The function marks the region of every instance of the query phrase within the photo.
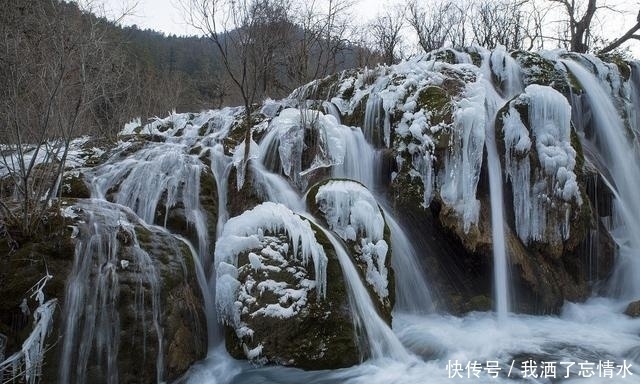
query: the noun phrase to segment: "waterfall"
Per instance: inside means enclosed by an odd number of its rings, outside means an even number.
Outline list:
[[[179,207],[181,202],[186,222],[195,228],[198,240],[198,252],[201,258],[209,254],[209,237],[206,220],[200,205],[200,176],[204,167],[197,155],[187,155],[189,141],[186,137],[184,142],[172,143],[151,144],[135,153],[135,157],[124,160],[118,158],[95,169],[92,184],[92,197],[106,200],[110,191],[115,190],[115,202],[130,208],[143,220],[149,224],[157,223],[166,227],[170,216],[170,209]],[[162,219],[157,218],[159,205],[164,205],[164,215]],[[208,266],[211,261],[202,259],[203,265]]]
[[[312,219],[306,218],[322,229],[334,248],[343,272],[344,280],[347,287],[351,312],[357,331],[362,333],[363,340],[366,341],[368,357],[375,359],[390,358],[400,361],[408,361],[412,358],[389,327],[378,314],[369,294],[343,245],[332,232],[328,231]]]
[[[509,298],[508,283],[507,258],[504,233],[505,235],[503,205],[503,197],[501,172],[501,166],[497,151],[495,140],[495,124],[487,124],[486,143],[490,190],[492,234],[494,263],[494,286],[495,308],[499,318],[505,318],[509,311]]]
[[[619,247],[614,273],[610,289],[614,295],[629,299],[640,297],[640,244],[640,201],[637,197],[640,190],[640,159],[632,131],[621,120],[620,113],[614,104],[608,86],[578,63],[568,60],[561,61],[580,83],[590,107],[593,121],[594,135],[591,145],[598,151],[601,166],[605,169],[599,169],[603,176],[610,175],[615,198],[612,236]],[[582,137],[582,141],[591,141],[585,137]]]
[[[215,293],[211,288],[211,284],[208,282],[205,271],[200,261],[200,258],[196,250],[188,240],[180,236],[174,235],[174,236],[188,246],[195,266],[196,276],[203,298],[205,309],[205,313],[207,325],[207,332],[208,350],[212,351],[222,338],[222,333],[217,323],[217,315],[214,301]]]
[[[433,311],[433,304],[427,282],[420,261],[420,256],[400,224],[394,217],[390,209],[383,209],[385,219],[391,233],[392,266],[397,275],[396,282],[396,305],[399,310],[415,313],[428,313]],[[381,162],[380,150],[374,149],[372,145],[366,141],[362,131],[356,128],[342,127],[345,150],[345,155],[343,163],[334,166],[332,172],[333,178],[346,178],[355,180],[363,184],[372,192],[377,188],[375,171],[381,168]],[[375,194],[376,199],[384,205],[385,199],[382,194]]]
[[[389,114],[386,110],[384,104],[384,100],[374,89],[370,94],[365,107],[365,116],[363,124],[363,133],[368,142],[377,147],[390,146],[390,135],[391,127]]]
[[[420,257],[405,231],[388,210],[383,209],[386,221],[391,233],[391,240],[392,256],[391,263],[396,275],[396,301],[395,308],[400,311],[414,313],[433,313],[434,307],[429,287],[420,261]]]
[[[87,379],[90,356],[101,362],[102,373],[107,383],[118,383],[118,354],[120,346],[120,316],[117,306],[120,294],[120,281],[118,269],[126,269],[128,265],[121,260],[120,238],[126,237],[130,243],[131,251],[126,254],[133,259],[128,262],[136,267],[140,277],[135,286],[135,313],[136,323],[140,325],[144,341],[149,331],[146,326],[151,325],[157,339],[156,372],[156,382],[163,381],[163,338],[160,323],[160,287],[159,278],[149,254],[139,247],[133,224],[129,219],[133,214],[124,210],[120,206],[98,200],[91,200],[86,203],[80,203],[76,206],[90,213],[86,226],[80,233],[80,239],[76,245],[73,268],[67,285],[64,312],[64,329],[58,381],[65,383],[75,382],[84,383]],[[146,317],[145,305],[149,300],[151,304],[151,318]],[[145,297],[145,286],[149,287],[151,294],[150,299]],[[147,346],[145,341],[143,349]]]
[[[375,171],[379,168],[379,164],[375,161],[377,151],[366,140],[361,130],[357,128],[353,128],[341,126],[341,142],[344,147],[344,158],[342,162],[332,167],[332,176],[335,178],[349,178],[360,182],[370,189],[375,189]]]
[[[326,114],[333,116],[336,120],[338,124],[341,124],[341,116],[340,112],[336,106],[336,105],[329,101],[323,101],[322,105]]]
[[[286,206],[294,212],[299,212],[304,211],[305,205],[298,193],[292,189],[286,179],[279,175],[267,171],[262,163],[258,162],[252,162],[251,167],[253,171],[254,182],[256,187],[266,200],[282,204]]]
[[[499,85],[506,98],[508,98],[521,91],[520,76],[516,63],[502,48],[488,55],[484,54],[481,70],[484,77],[483,81],[486,92],[485,107],[486,111],[485,136],[485,146],[487,154],[487,166],[489,178],[493,253],[494,274],[494,306],[499,319],[505,319],[510,311],[510,301],[508,263],[508,258],[505,239],[502,168],[496,145],[496,114],[505,100],[496,91],[490,80],[494,73],[500,83]]]

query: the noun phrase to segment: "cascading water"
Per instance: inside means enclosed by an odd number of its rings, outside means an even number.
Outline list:
[[[389,227],[391,234],[392,260],[391,259],[392,267],[398,277],[396,280],[396,310],[411,313],[431,313],[435,310],[429,287],[423,271],[423,267],[420,262],[420,257],[405,231],[386,208],[384,211],[386,221]]]
[[[319,224],[315,223],[322,229],[334,248],[343,272],[345,282],[348,287],[347,291],[353,319],[358,331],[363,333],[367,348],[367,357],[375,359],[389,358],[405,362],[411,360],[412,356],[407,352],[393,332],[379,316],[368,292],[361,280],[357,271],[343,245],[334,234],[322,228]]]
[[[79,203],[76,207],[90,212],[86,227],[80,230],[80,239],[76,246],[73,270],[67,286],[64,321],[64,334],[59,371],[59,381],[66,383],[83,383],[87,381],[89,361],[90,357],[101,362],[102,374],[107,383],[119,383],[117,358],[120,345],[120,315],[117,308],[120,279],[117,269],[124,269],[130,264],[136,268],[139,279],[135,285],[135,315],[145,340],[151,333],[156,339],[156,382],[163,381],[163,332],[159,322],[161,309],[159,304],[160,284],[153,262],[149,254],[139,247],[133,224],[128,220],[133,214],[124,210],[120,206],[98,200],[92,200],[87,203]],[[131,250],[127,253],[132,260],[122,261],[119,237],[130,237]],[[150,298],[146,297],[145,286],[150,290]],[[144,307],[151,304],[150,314]],[[146,342],[142,349],[147,348]],[[151,324],[151,330],[146,329]]]
[[[602,174],[611,176],[611,182],[615,195],[614,214],[615,214],[612,234],[619,246],[617,261],[611,288],[613,294],[627,299],[640,297],[640,237],[636,234],[640,233],[640,203],[637,197],[640,190],[640,158],[632,133],[622,121],[618,110],[612,101],[609,87],[578,63],[568,60],[561,61],[577,79],[583,89],[591,110],[594,130],[594,143],[589,145],[595,147],[601,160],[600,165],[605,167]],[[590,140],[584,137],[583,140]]]
[[[333,116],[336,120],[339,125],[341,122],[341,117],[340,112],[336,106],[336,105],[331,102],[327,101],[326,101],[322,103],[325,113],[326,114]]]
[[[481,69],[484,77],[483,82],[486,93],[485,106],[485,146],[487,153],[487,167],[489,176],[491,211],[492,238],[494,262],[494,288],[495,308],[498,318],[504,320],[510,310],[509,278],[508,273],[508,259],[505,240],[502,169],[497,149],[495,128],[496,124],[496,115],[501,106],[511,97],[522,91],[520,74],[516,63],[505,51],[503,47],[489,54],[485,54]],[[499,95],[489,80],[495,71],[505,99]]]
[[[487,124],[486,141],[488,168],[490,187],[493,250],[494,260],[494,285],[495,309],[499,318],[504,319],[507,315],[509,311],[509,297],[506,247],[504,236],[504,230],[503,197],[502,188],[501,167],[496,145],[494,124]]]
[[[228,220],[229,216],[227,208],[228,190],[228,181],[232,163],[232,158],[224,154],[224,149],[222,144],[215,144],[211,150],[211,167],[216,184],[218,197],[218,217],[216,239],[220,236],[224,223]]]
[[[311,372],[283,367],[256,367],[229,359],[214,304],[216,272],[211,273],[207,288],[202,268],[195,264],[208,308],[209,357],[196,364],[186,380],[195,383],[243,383],[266,382],[291,383],[397,383],[450,382],[448,368],[452,362],[498,362],[502,374],[490,382],[511,382],[522,379],[523,372],[514,367],[515,376],[505,377],[511,363],[528,356],[551,361],[617,360],[638,364],[638,321],[622,315],[627,303],[594,298],[585,304],[566,303],[559,316],[508,315],[509,322],[496,324],[494,313],[472,312],[461,317],[435,313],[424,274],[424,250],[415,248],[413,240],[389,211],[381,208],[391,233],[392,266],[395,271],[396,302],[392,329],[379,317],[375,294],[369,291],[360,260],[355,265],[337,231],[314,226],[315,233],[327,238],[340,263],[351,315],[359,332],[363,354],[371,359],[351,368]],[[226,206],[234,191],[227,191],[233,158],[224,154],[223,139],[233,119],[220,118],[225,128],[199,129],[211,113],[183,132],[184,138],[165,136],[165,143],[148,143],[129,160],[109,161],[85,173],[93,176],[94,197],[108,198],[130,207],[93,200],[78,242],[73,274],[68,283],[60,382],[86,382],[93,373],[86,366],[97,359],[108,383],[120,381],[114,353],[119,344],[118,326],[124,320],[113,308],[117,286],[123,284],[122,276],[131,272],[117,255],[125,246],[117,236],[127,238],[128,260],[140,270],[134,313],[153,343],[164,335],[157,295],[160,282],[149,255],[140,249],[136,232],[139,226],[150,232],[152,242],[162,236],[185,241],[192,253],[207,261],[205,230],[203,209],[198,202],[200,173],[208,167],[201,162],[207,150],[218,193],[218,235],[230,221]],[[452,131],[439,131],[440,126],[420,126],[430,122],[403,89],[392,95],[381,81],[365,113],[375,136],[388,147],[385,153],[402,152],[386,139],[389,115],[402,117],[408,126],[394,125],[394,138],[413,146],[415,157],[395,157],[399,174],[402,160],[414,166],[409,176],[425,183],[425,207],[437,192],[466,229],[479,222],[479,202],[476,198],[483,149],[487,151],[493,229],[495,302],[499,320],[509,313],[508,272],[504,239],[507,222],[503,211],[502,184],[508,182],[524,187],[538,176],[555,183],[555,178],[531,174],[535,160],[525,167],[510,163],[513,147],[533,148],[538,142],[568,144],[566,105],[559,101],[562,96],[548,87],[532,85],[523,90],[521,74],[510,56],[499,49],[490,56],[482,52],[484,67],[476,69],[468,53],[454,52],[459,64],[441,64],[448,73],[467,74],[460,95],[451,98]],[[338,111],[325,102],[326,114],[291,108],[275,113],[287,104],[272,102],[265,115],[272,120],[251,165],[252,186],[260,197],[306,216],[301,193],[306,187],[303,181],[316,175],[355,179],[372,191],[387,187],[375,184],[381,156],[365,139],[361,129],[339,125],[339,114],[348,115],[346,99]],[[612,232],[620,247],[617,270],[610,280],[613,291],[626,299],[640,295],[638,262],[640,209],[633,194],[640,190],[637,144],[631,133],[639,126],[626,127],[613,103],[607,84],[573,61],[563,61],[582,87],[591,110],[594,135],[581,136],[587,159],[600,171],[605,184],[614,191],[616,217],[611,224]],[[514,228],[523,244],[547,236],[544,220],[522,220],[546,213],[527,209],[536,196],[529,190],[514,191]],[[186,241],[148,223],[167,224],[168,208],[180,206],[199,239],[198,252]],[[433,140],[436,134],[453,135],[449,153],[436,158]],[[409,78],[416,73],[406,72],[407,82],[419,87],[440,86],[443,76]],[[516,100],[527,100],[529,121],[516,119],[514,104],[504,104]],[[368,205],[358,205],[359,213],[371,213],[370,207],[386,206],[385,195],[372,195]],[[256,253],[248,257],[255,274],[267,270]],[[499,150],[502,133],[505,141],[505,175],[503,181]],[[268,237],[263,230],[251,229],[246,242]],[[415,62],[416,71],[437,69],[439,64]],[[160,339],[154,354],[147,358],[162,359],[163,345]],[[496,113],[504,111],[502,125],[496,133]],[[175,114],[171,133],[177,132],[182,118]],[[568,227],[560,222],[554,229],[566,236]],[[546,129],[559,131],[557,137],[542,136]],[[238,304],[230,299],[225,307],[230,313]],[[516,120],[522,131],[509,137]],[[157,214],[159,202],[166,205],[165,215]],[[312,281],[311,286],[322,296],[327,286],[316,287]],[[325,246],[305,250],[317,256]],[[315,271],[318,283],[325,277],[321,268]],[[301,219],[286,234],[297,233]],[[280,305],[301,299],[290,295]],[[163,381],[164,373],[160,367],[155,381]],[[357,94],[367,87],[365,82],[356,87]],[[572,380],[578,377],[578,370],[571,369]],[[314,159],[302,158],[304,150]],[[367,248],[366,240],[355,247]],[[304,140],[311,133],[316,141]],[[410,136],[401,137],[403,128]],[[146,170],[141,176],[135,168]],[[279,217],[280,209],[270,216]],[[571,180],[564,171],[563,180]]]
[[[389,209],[384,209],[384,215],[391,232],[392,266],[402,278],[397,280],[397,306],[399,310],[415,313],[426,313],[434,311],[433,304],[428,286],[419,260],[419,256],[403,229]],[[362,131],[356,128],[342,127],[342,133],[345,156],[342,163],[335,165],[332,169],[332,177],[337,178],[347,178],[360,182],[372,191],[376,190],[376,171],[381,169],[379,150],[374,149],[372,145],[366,141]],[[385,128],[370,121],[369,129],[376,133]],[[379,194],[375,197],[384,203],[383,195]]]
[[[195,228],[198,239],[198,248],[202,263],[208,268],[211,262],[204,257],[209,254],[209,236],[205,216],[200,205],[200,176],[204,167],[196,155],[186,155],[188,144],[193,140],[186,138],[184,142],[149,145],[137,152],[134,157],[123,161],[116,161],[102,165],[94,170],[95,176],[92,181],[92,197],[105,200],[112,189],[116,189],[115,202],[131,208],[142,219],[149,224],[158,223],[166,227],[170,216],[170,210],[181,203],[184,209],[184,215],[187,222]],[[164,217],[159,220],[156,216],[161,203],[164,207]]]
[[[344,149],[344,157],[342,162],[332,167],[332,176],[336,178],[349,178],[360,182],[372,190],[375,188],[375,173],[379,166],[375,161],[377,152],[366,140],[361,130],[357,128],[352,128],[341,126]]]

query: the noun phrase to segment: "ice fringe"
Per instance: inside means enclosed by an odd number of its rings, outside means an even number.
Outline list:
[[[365,278],[380,298],[385,298],[389,295],[388,288],[388,271],[385,265],[389,247],[384,239],[385,221],[383,214],[374,197],[363,185],[353,181],[333,180],[319,187],[315,197],[319,209],[323,212],[329,228],[346,241],[356,241],[360,236],[360,243],[356,247],[357,258],[366,264]]]
[[[33,330],[29,336],[23,343],[21,349],[4,360],[0,362],[0,383],[19,381],[23,376],[25,382],[29,384],[35,384],[41,376],[42,363],[46,350],[45,341],[50,332],[53,321],[53,316],[57,303],[57,299],[51,299],[45,302],[43,290],[46,284],[53,276],[47,274],[36,283],[29,291],[31,293],[30,298],[35,298],[39,304],[33,314],[34,324]],[[22,307],[23,314],[27,315]]]
[[[317,241],[310,223],[294,213],[284,205],[271,202],[265,202],[239,216],[232,218],[225,224],[220,239],[216,242],[215,257],[215,263],[217,272],[216,293],[216,304],[219,316],[222,320],[230,324],[239,324],[239,308],[236,299],[240,284],[237,279],[237,257],[240,253],[261,247],[265,232],[276,233],[283,231],[287,234],[292,246],[292,258],[297,261],[299,256],[303,264],[308,264],[310,258],[313,262],[315,273],[317,298],[324,298],[326,294],[326,268],[328,260],[323,248]]]

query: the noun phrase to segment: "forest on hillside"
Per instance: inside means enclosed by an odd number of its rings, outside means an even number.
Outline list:
[[[109,138],[134,117],[148,118],[163,115],[172,110],[189,111],[261,102],[265,97],[278,98],[285,96],[298,86],[347,68],[392,64],[411,55],[428,52],[444,46],[455,47],[478,45],[491,49],[501,44],[509,50],[534,50],[559,47],[578,52],[608,53],[619,52],[622,43],[635,39],[640,23],[633,26],[623,35],[613,38],[602,34],[603,15],[613,10],[605,2],[593,0],[579,2],[559,0],[537,1],[530,0],[456,1],[448,0],[429,6],[414,0],[390,7],[366,24],[360,24],[353,0],[304,1],[292,0],[255,0],[238,3],[220,0],[182,0],[186,21],[202,32],[200,37],[180,37],[118,24],[122,19],[110,20],[100,16],[100,2],[69,2],[57,0],[9,0],[0,16],[0,55],[1,107],[0,141],[15,142],[20,128],[20,140],[33,143],[41,136],[46,137],[99,133]],[[227,22],[212,22],[214,13]]]

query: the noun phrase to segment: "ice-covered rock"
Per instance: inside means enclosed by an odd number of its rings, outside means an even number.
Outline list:
[[[312,211],[323,218],[329,229],[336,233],[347,245],[353,258],[369,288],[378,299],[378,306],[388,320],[393,304],[393,273],[391,269],[390,234],[383,213],[376,200],[366,187],[357,182],[348,180],[329,180],[311,188],[308,195],[307,201]]]
[[[354,364],[358,358],[354,329],[344,291],[345,287],[340,268],[330,244],[317,227],[280,204],[266,202],[228,221],[216,246],[216,304],[221,321],[227,325],[226,345],[232,356],[245,358],[258,363],[275,363],[312,369],[341,367]]]

